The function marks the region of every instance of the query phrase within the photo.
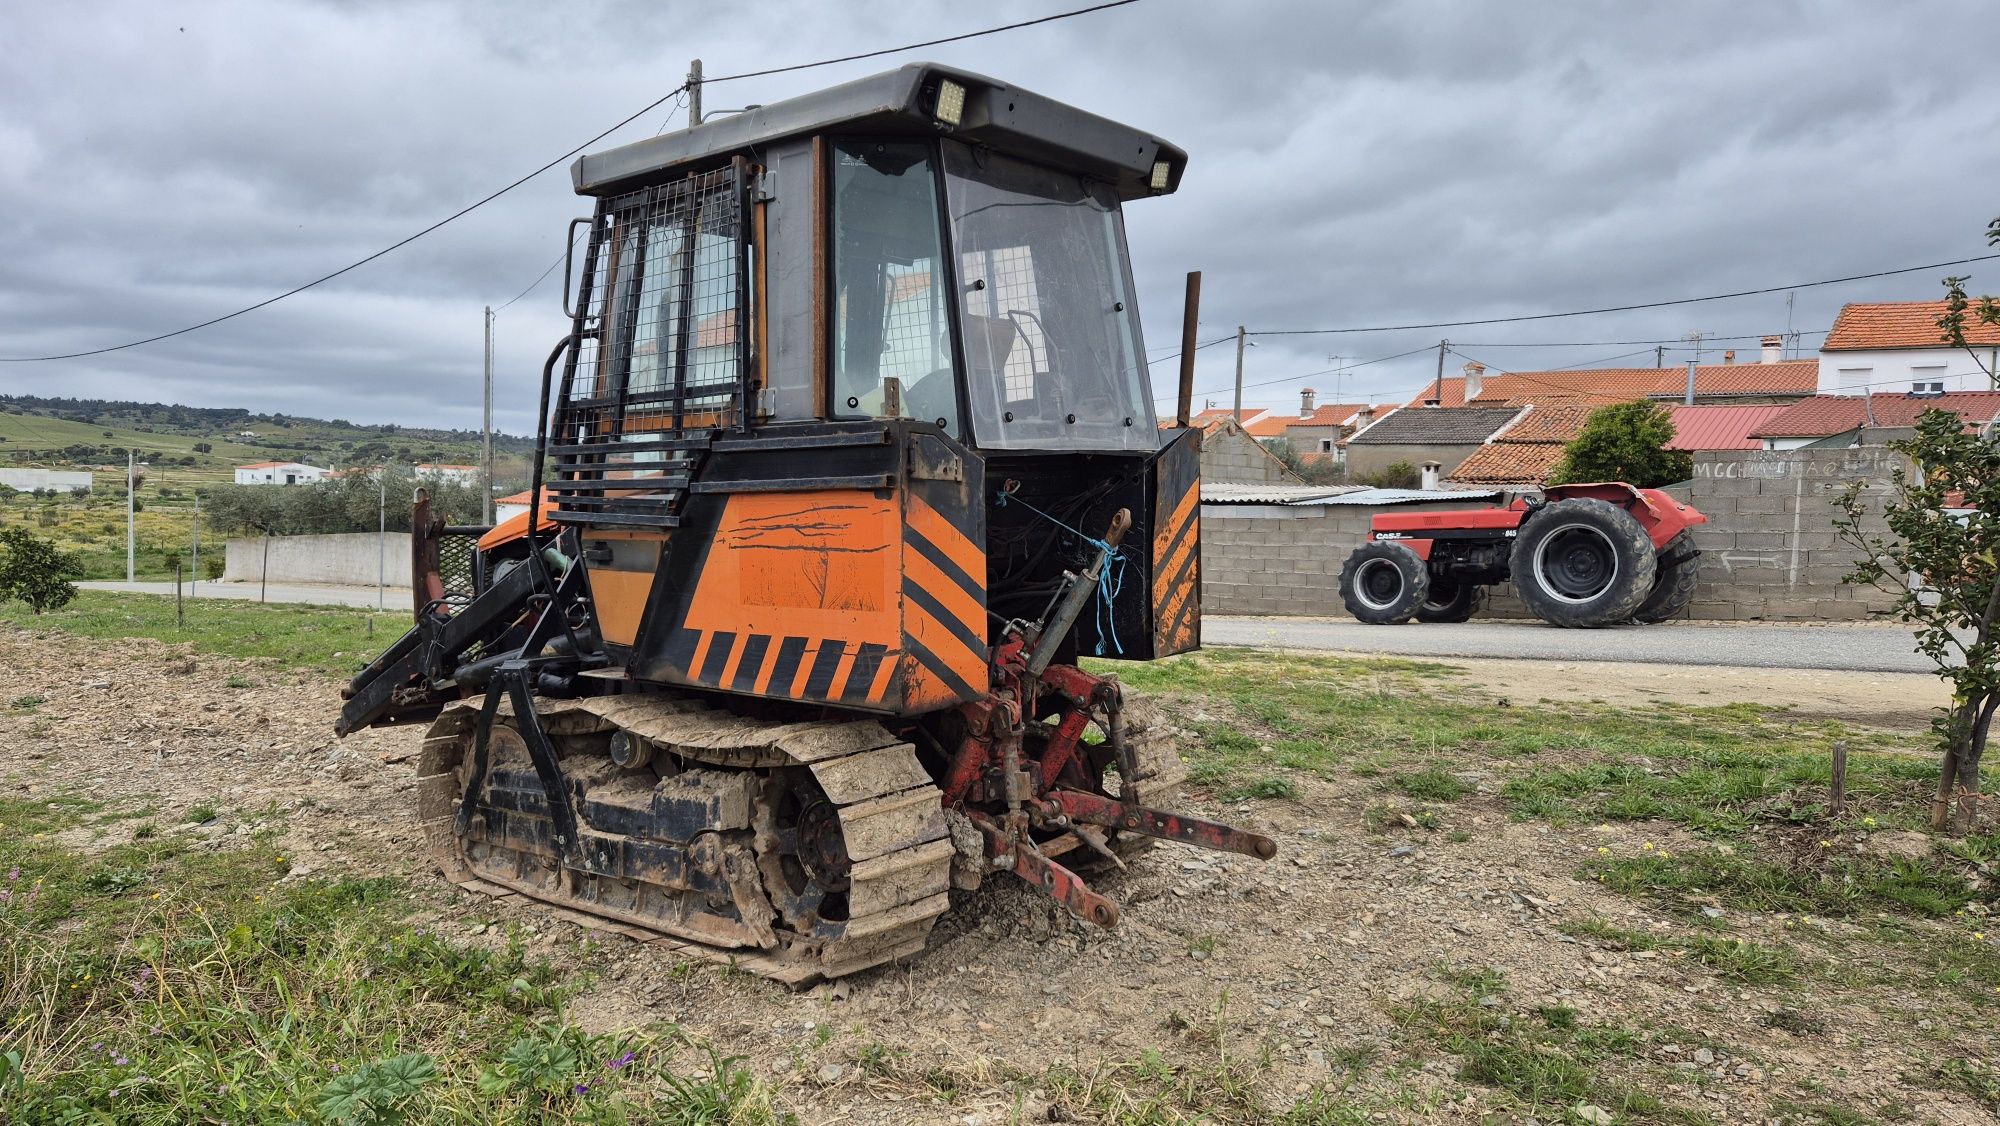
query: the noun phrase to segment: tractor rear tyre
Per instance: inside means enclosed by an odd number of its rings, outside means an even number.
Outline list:
[[[1411,548],[1392,542],[1371,541],[1360,546],[1345,560],[1340,577],[1340,593],[1346,609],[1357,619],[1367,624],[1403,624],[1418,614],[1430,593],[1430,578],[1426,564]]]
[[[1485,587],[1475,583],[1455,583],[1433,579],[1428,597],[1419,607],[1415,615],[1417,621],[1425,623],[1457,623],[1467,621],[1484,605]]]
[[[1575,498],[1544,505],[1524,523],[1511,555],[1511,570],[1521,599],[1539,619],[1564,628],[1594,628],[1630,621],[1654,589],[1658,558],[1649,536],[1636,518],[1622,508],[1602,500]]]
[[[1652,592],[1633,615],[1633,620],[1643,624],[1657,624],[1678,616],[1694,598],[1699,568],[1699,555],[1676,542],[1661,553],[1661,558],[1673,560],[1659,565]]]

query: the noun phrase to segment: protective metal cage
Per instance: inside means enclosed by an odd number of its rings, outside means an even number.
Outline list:
[[[673,526],[698,462],[718,432],[745,429],[756,400],[750,342],[750,253],[745,224],[752,174],[740,158],[731,165],[603,201],[592,223],[575,313],[575,344],[567,359],[551,445],[556,520],[567,524]]]

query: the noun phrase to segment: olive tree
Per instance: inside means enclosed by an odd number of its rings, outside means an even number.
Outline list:
[[[77,596],[77,589],[71,581],[82,576],[82,568],[75,556],[57,548],[53,542],[33,534],[23,528],[14,527],[0,530],[0,601],[22,601],[38,615],[50,609],[59,609]]]

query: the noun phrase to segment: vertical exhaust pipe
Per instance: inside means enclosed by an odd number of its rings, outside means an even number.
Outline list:
[[[1194,367],[1201,281],[1201,271],[1191,271],[1187,273],[1180,361],[1176,422],[1178,427],[1184,429],[1190,425],[1193,393]]]

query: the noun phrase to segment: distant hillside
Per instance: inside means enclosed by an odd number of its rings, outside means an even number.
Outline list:
[[[294,460],[325,466],[430,463],[477,463],[480,449],[479,432],[362,424],[279,414],[260,414],[237,408],[208,408],[130,401],[16,396],[0,396],[0,466],[88,467],[122,465],[129,449],[161,469],[179,468],[178,477],[191,482],[228,480],[230,467],[257,461]],[[496,460],[512,464],[533,450],[532,438],[495,433]],[[502,465],[495,476],[508,476]]]

